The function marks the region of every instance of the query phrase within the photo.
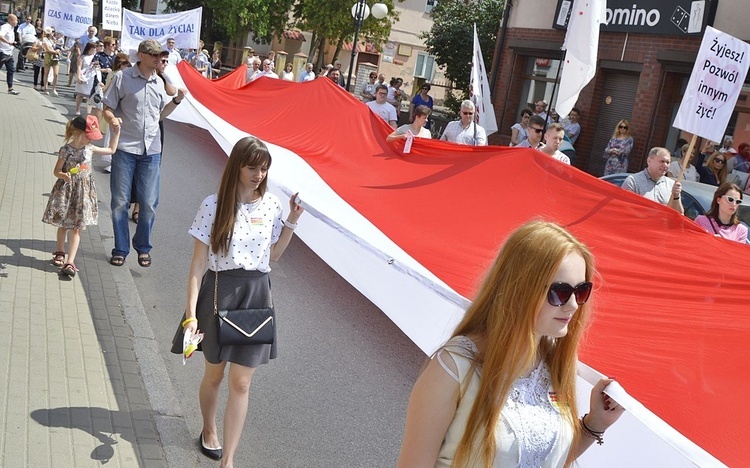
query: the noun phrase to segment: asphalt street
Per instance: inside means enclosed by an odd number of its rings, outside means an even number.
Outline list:
[[[398,454],[408,396],[425,356],[382,312],[356,291],[300,241],[296,237],[279,263],[272,264],[271,274],[279,327],[279,357],[256,372],[252,383],[249,412],[236,463],[239,467],[281,468],[382,467],[393,466]],[[157,381],[150,384],[173,389],[189,431],[197,438],[202,426],[197,397],[198,384],[202,375],[202,357],[197,354],[183,367],[180,356],[169,354],[169,347],[185,304],[185,287],[193,240],[187,233],[201,199],[217,189],[226,156],[205,130],[167,121],[166,140],[162,166],[161,197],[153,234],[152,268],[138,267],[134,254],[129,257],[124,267],[130,270],[147,317],[147,324],[153,331],[167,375],[156,374]],[[69,87],[59,86],[60,97],[48,96],[66,118],[72,116],[73,104]],[[109,176],[102,171],[103,163],[95,164],[100,200],[109,200]],[[215,466],[215,462],[202,458],[202,466]],[[185,441],[185,445],[196,445],[194,439]],[[27,72],[17,77],[28,78],[31,74]]]

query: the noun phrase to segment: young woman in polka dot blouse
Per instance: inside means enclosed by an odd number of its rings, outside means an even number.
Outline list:
[[[187,287],[187,305],[183,325],[175,335],[171,351],[182,354],[182,338],[185,329],[195,333],[198,328],[204,333],[204,338],[198,349],[203,352],[206,361],[205,372],[199,391],[203,428],[199,441],[202,454],[222,461],[221,467],[231,467],[246,417],[250,384],[255,368],[276,357],[276,343],[265,345],[219,346],[216,318],[213,314],[214,280],[218,273],[218,306],[220,310],[264,308],[272,304],[269,276],[270,260],[278,261],[291,240],[297,221],[303,212],[294,194],[289,202],[290,212],[285,221],[280,199],[267,191],[267,173],[272,161],[266,145],[252,137],[246,137],[237,142],[230,155],[221,180],[219,191],[203,200],[189,232],[194,238],[194,247]],[[232,363],[229,367],[228,396],[223,425],[224,448],[220,443],[216,421],[219,391],[227,362]]]

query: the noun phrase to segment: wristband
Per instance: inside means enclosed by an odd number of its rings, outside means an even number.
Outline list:
[[[194,317],[189,317],[191,318],[186,318],[182,323],[183,328],[190,323],[199,321]]]
[[[297,227],[297,223],[291,223],[291,222],[287,220],[283,220],[283,225],[292,230],[293,230]]]
[[[181,99],[180,101],[177,101],[176,97],[173,97],[172,101],[175,105],[179,105],[181,103]]]
[[[682,197],[679,195],[677,196],[673,196],[673,200],[678,200]]]

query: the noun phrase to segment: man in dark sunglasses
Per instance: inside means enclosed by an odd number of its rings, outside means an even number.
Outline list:
[[[684,214],[684,210],[681,200],[681,183],[667,177],[666,176],[671,159],[671,154],[666,148],[660,147],[655,147],[650,150],[647,160],[647,166],[644,170],[629,176],[622,185],[622,188],[643,196],[658,203],[669,206],[679,212],[680,214]]]
[[[529,120],[529,123],[527,127],[527,139],[516,146],[519,148],[529,148],[540,149],[544,146],[542,142],[542,138],[545,127],[545,122],[544,118],[538,115],[532,115]]]
[[[460,120],[448,123],[440,140],[448,141],[464,145],[483,146],[487,145],[486,130],[475,122],[475,107],[472,101],[468,100],[464,100],[461,105],[459,116]]]

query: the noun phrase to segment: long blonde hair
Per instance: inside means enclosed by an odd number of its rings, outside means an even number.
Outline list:
[[[628,138],[632,136],[631,129],[631,125],[628,119],[622,119],[616,125],[613,133],[612,138],[619,138],[621,133],[623,138]],[[627,127],[624,132],[620,132],[620,125],[624,125]]]
[[[708,159],[706,163],[706,167],[710,172],[716,176],[713,163],[716,158],[720,156],[724,158],[724,163],[718,174],[718,186],[726,182],[727,175],[728,157],[729,153],[722,153],[718,151],[714,151]]]
[[[535,322],[553,278],[565,256],[570,253],[581,254],[586,266],[586,281],[590,281],[594,274],[594,259],[588,248],[558,224],[536,220],[522,226],[510,235],[491,267],[473,303],[454,332],[454,336],[461,335],[479,337],[483,344],[472,365],[482,370],[477,396],[470,413],[465,431],[456,451],[452,467],[462,467],[480,461],[487,467],[492,466],[496,451],[495,428],[500,422],[500,412],[507,399],[513,384],[539,355],[548,366],[562,416],[574,429],[573,447],[580,439],[575,392],[577,349],[589,312],[589,303],[580,306],[569,323],[567,335],[560,338],[543,337],[537,349],[535,335]],[[567,467],[575,460],[571,451],[566,462]]]

